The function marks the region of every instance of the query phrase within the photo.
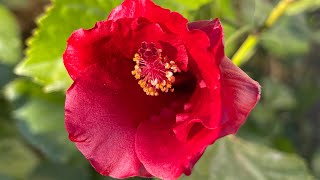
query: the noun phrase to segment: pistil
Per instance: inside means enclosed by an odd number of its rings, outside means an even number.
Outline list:
[[[138,51],[134,56],[133,60],[136,64],[133,71],[132,70],[132,75],[137,79],[140,86],[147,95],[154,96],[159,96],[159,93],[162,92],[166,93],[170,91],[170,92],[174,92],[173,84],[175,80],[174,74],[182,71],[179,68],[176,64],[174,60],[169,60],[167,56],[163,56],[162,49],[157,48],[155,44],[151,43],[143,42],[140,49]]]

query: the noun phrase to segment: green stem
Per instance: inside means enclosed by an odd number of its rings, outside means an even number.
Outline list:
[[[270,14],[268,18],[265,23],[266,28],[270,28],[285,12],[291,3],[295,1],[293,0],[283,0],[278,3],[278,4],[273,10]]]
[[[265,22],[263,27],[260,30],[260,31],[253,34],[250,34],[237,51],[232,58],[233,62],[238,66],[242,65],[243,64],[249,59],[250,55],[252,55],[253,51],[258,43],[260,39],[261,34],[265,31],[272,27],[285,12],[289,6],[295,0],[281,0],[278,4],[271,12],[269,16]]]

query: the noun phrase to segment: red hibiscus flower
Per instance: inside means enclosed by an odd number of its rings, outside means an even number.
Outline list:
[[[207,146],[215,142],[218,138],[235,133],[244,122],[248,115],[259,99],[260,86],[230,61],[224,54],[222,27],[218,19],[210,21],[199,21],[190,23],[181,15],[155,5],[151,0],[125,0],[121,5],[113,10],[106,21],[97,22],[94,28],[87,30],[82,29],[75,31],[69,39],[67,48],[64,54],[64,64],[74,82],[66,94],[65,115],[66,127],[71,141],[75,142],[77,147],[99,173],[117,178],[123,178],[135,176],[150,177],[154,176],[163,179],[177,179],[182,173],[189,175],[194,165],[203,154]]]

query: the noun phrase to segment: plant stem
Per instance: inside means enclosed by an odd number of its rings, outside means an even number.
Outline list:
[[[254,53],[253,49],[254,50],[256,46],[259,42],[261,34],[265,31],[272,27],[285,12],[291,3],[295,1],[296,0],[281,0],[273,10],[272,10],[264,24],[264,26],[254,33],[249,35],[232,58],[233,62],[238,66],[242,65],[243,64],[248,61],[249,57]]]

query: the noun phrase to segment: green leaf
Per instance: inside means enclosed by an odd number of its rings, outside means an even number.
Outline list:
[[[314,41],[318,43],[319,45],[320,43],[320,31],[317,31],[313,33],[312,37],[314,37]]]
[[[28,95],[32,94],[32,92],[36,92],[37,86],[34,85],[26,80],[22,78],[21,78],[13,81],[6,85],[4,89],[4,94],[7,99],[11,101],[15,101],[19,99],[22,96],[27,94]]]
[[[30,3],[28,1],[24,0],[0,0],[0,3],[4,4],[7,7],[11,9],[18,10],[16,9],[20,9],[27,8]]]
[[[73,31],[80,28],[90,28],[94,26],[95,22],[106,19],[111,9],[120,3],[120,0],[54,0],[52,6],[48,8],[46,13],[37,21],[38,26],[32,38],[27,42],[28,46],[26,53],[26,57],[23,62],[18,65],[16,69],[16,74],[32,77],[37,82],[45,86],[45,91],[53,91],[64,90],[71,85],[71,80],[64,67],[62,60],[62,55],[66,47],[66,41]]]
[[[33,169],[38,163],[39,161],[34,153],[23,144],[23,143],[16,139],[12,138],[7,138],[9,139],[0,139],[0,174],[4,176],[18,178],[20,179],[24,179]]]
[[[289,57],[294,57],[303,55],[308,52],[310,46],[309,42],[311,35],[310,31],[307,24],[306,19],[302,14],[298,16],[282,17],[282,19],[269,31],[262,35],[262,46],[266,48],[270,54],[284,58]]]
[[[197,10],[195,15],[196,20],[201,20],[217,18],[225,19],[229,21],[232,21],[232,23],[235,23],[236,15],[236,11],[234,6],[234,2],[231,0],[210,0],[212,1],[208,4],[204,6],[202,6],[198,11]]]
[[[264,146],[252,143],[230,136],[217,141],[213,146],[208,148],[206,152],[196,165],[190,177],[184,177],[181,179],[221,180],[274,180],[309,180],[313,179],[309,173],[307,168],[302,159],[295,155],[282,153]]]
[[[210,2],[210,0],[187,0],[189,1],[181,0],[176,0],[176,1],[179,6],[183,6],[188,9],[191,10],[195,10],[199,8],[201,6],[205,4]],[[170,4],[170,2],[173,2],[168,0],[163,0],[161,4]]]
[[[12,136],[16,134],[14,123],[14,121],[12,121],[9,105],[9,104],[5,98],[0,94],[0,130],[0,137],[8,137]]]
[[[267,107],[268,105],[268,109],[276,110],[278,111],[283,110],[287,111],[295,107],[297,103],[292,90],[287,86],[278,81],[273,80],[269,78],[263,78],[265,79],[261,80],[262,86],[264,90],[262,91],[263,102]]]
[[[4,6],[0,5],[0,63],[4,63],[10,65],[14,64],[20,59],[22,54],[21,51],[21,45],[20,32],[19,27],[13,15]]]
[[[316,153],[314,155],[312,161],[312,167],[314,171],[317,178],[320,178],[320,149],[318,149]]]
[[[238,17],[241,18],[244,23],[250,24],[254,23],[252,24],[256,27],[263,26],[264,21],[267,19],[274,6],[276,6],[277,5],[269,1],[259,0],[243,0],[240,2],[233,1],[236,2],[238,4],[240,13],[238,13]]]
[[[0,174],[0,179],[3,180],[11,180],[14,179],[7,176]]]
[[[51,160],[55,162],[66,162],[73,156],[78,154],[73,144],[69,140],[64,125],[64,95],[61,93],[57,93],[45,94],[40,87],[28,81],[22,79],[18,79],[7,86],[6,90],[6,94],[9,99],[19,102],[23,98],[26,102],[21,107],[21,103],[16,105],[20,107],[14,111],[14,115],[18,121],[18,126],[21,133],[29,142]]]
[[[64,127],[64,105],[63,101],[57,102],[53,102],[41,99],[32,99],[25,105],[16,111],[15,112],[16,117],[19,119],[18,124],[19,129],[24,136],[32,145],[36,147],[50,159],[55,162],[66,162],[72,157],[73,153],[77,152],[72,143],[68,140],[68,136]],[[60,97],[56,97],[60,99]]]
[[[86,169],[84,169],[72,166],[69,166],[61,164],[57,164],[46,162],[39,164],[31,174],[28,179],[33,180],[89,180],[90,178],[88,173]]]
[[[13,128],[14,122],[11,117],[11,109],[10,104],[3,94],[3,86],[9,82],[13,77],[13,73],[11,72],[11,68],[3,64],[0,64],[0,137],[5,137],[10,136],[16,133]]]
[[[269,1],[259,0],[255,0],[254,16],[252,17],[253,19],[253,21],[256,27],[263,26],[263,24],[268,17],[272,10],[276,5],[276,4]],[[245,11],[245,5],[242,5],[243,9],[242,11]],[[250,14],[247,14],[247,16],[250,16]]]
[[[7,65],[1,64],[0,62],[0,89],[14,78],[14,74],[12,72],[12,68]]]
[[[172,11],[176,11],[182,14],[182,15],[190,20],[192,20],[194,14],[193,12],[202,6],[212,1],[210,0],[174,0],[176,1],[168,0],[154,0],[155,3],[162,6],[162,7],[170,9]]]

